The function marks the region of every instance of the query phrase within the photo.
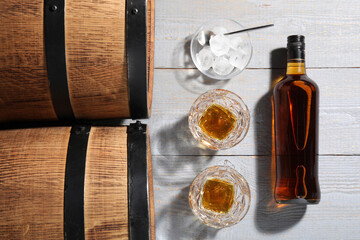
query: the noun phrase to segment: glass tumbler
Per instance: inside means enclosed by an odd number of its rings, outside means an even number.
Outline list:
[[[223,29],[227,32],[231,32],[241,30],[245,28],[241,24],[234,20],[228,19],[214,19],[209,22],[203,24],[199,28],[193,35],[191,40],[190,49],[191,56],[194,63],[198,70],[206,76],[213,79],[219,80],[223,80],[230,79],[238,75],[246,68],[249,63],[251,59],[253,50],[252,46],[248,32],[244,32],[227,36],[231,39],[235,39],[240,37],[242,40],[241,48],[231,51],[237,52],[246,53],[242,62],[241,66],[236,67],[229,73],[225,75],[220,75],[214,71],[212,67],[208,69],[203,68],[198,60],[198,55],[201,50],[209,47],[209,43],[202,45],[199,42],[199,38],[202,36],[208,41],[212,33],[217,29]],[[217,57],[213,56],[214,60]]]
[[[209,226],[216,228],[222,228],[231,226],[236,224],[244,218],[247,213],[250,206],[251,199],[249,186],[245,178],[231,166],[229,162],[226,160],[224,165],[218,165],[207,168],[198,175],[191,184],[189,194],[189,200],[192,211],[202,222]],[[206,186],[208,180],[214,180],[214,179],[218,180],[222,183],[226,183],[233,187],[233,198],[231,199],[232,203],[231,207],[225,212],[214,211],[209,209],[206,204],[209,199],[206,200],[205,192],[207,191]],[[216,198],[216,194],[224,199],[225,193],[219,193],[219,189],[215,189],[216,193],[210,196]],[[217,203],[217,199],[210,199],[210,202]]]
[[[193,104],[190,110],[188,121],[190,130],[195,139],[207,147],[211,149],[217,150],[230,148],[236,145],[242,141],[246,135],[248,131],[250,123],[250,114],[248,109],[242,98],[230,91],[221,89],[217,89],[213,90],[210,90],[199,96]]]

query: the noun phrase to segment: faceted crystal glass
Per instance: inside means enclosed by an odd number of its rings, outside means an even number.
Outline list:
[[[242,99],[234,93],[223,89],[217,89],[208,91],[200,96],[198,98],[192,105],[189,115],[189,127],[191,132],[196,140],[211,149],[217,150],[230,148],[236,145],[242,141],[246,135],[248,131],[250,123],[250,116],[248,108]]]
[[[226,161],[225,165],[219,165],[210,167],[201,172],[194,180],[190,187],[189,198],[190,205],[193,212],[202,222],[209,226],[216,228],[222,228],[231,226],[237,223],[243,219],[247,213],[250,205],[251,199],[249,186],[245,178],[238,172]],[[205,186],[208,180],[215,180],[213,179],[223,182],[229,183],[233,186],[234,192],[232,196],[230,209],[225,209],[228,211],[222,212],[220,208],[211,211],[204,203],[204,199],[206,192]],[[215,200],[212,202],[216,203]]]

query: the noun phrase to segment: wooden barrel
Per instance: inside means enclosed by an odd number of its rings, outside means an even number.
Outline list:
[[[21,121],[43,121],[83,119],[146,118],[150,115],[153,75],[154,17],[154,0],[108,0],[98,1],[76,0],[36,0],[32,1],[18,0],[8,0],[0,3],[0,122]]]
[[[149,144],[145,125],[137,123],[128,127],[90,127],[86,126],[4,130],[0,131],[0,239],[136,239],[155,239],[151,157]]]

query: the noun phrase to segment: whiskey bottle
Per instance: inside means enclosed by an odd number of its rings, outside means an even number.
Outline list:
[[[273,93],[274,123],[276,171],[275,197],[276,203],[293,204],[317,204],[320,200],[320,191],[318,179],[318,116],[319,90],[315,82],[306,76],[304,55],[305,51],[304,35],[293,35],[288,37],[287,69],[286,76],[276,84]]]

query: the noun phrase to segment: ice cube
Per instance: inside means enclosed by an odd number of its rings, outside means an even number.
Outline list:
[[[229,39],[223,35],[213,35],[212,37],[211,35],[209,42],[211,51],[217,56],[221,56],[227,54],[230,48]]]
[[[229,53],[229,63],[233,66],[237,68],[242,69],[246,66],[247,62],[247,54],[241,51],[237,50],[230,50]]]
[[[230,47],[235,50],[242,48],[244,48],[245,45],[244,44],[243,38],[239,36],[229,36]]]
[[[198,53],[196,55],[197,62],[199,63],[201,70],[208,70],[212,65],[214,57],[212,52],[211,51],[209,46],[205,47]]]
[[[222,56],[220,57],[216,57],[212,65],[214,72],[220,75],[226,75],[230,73],[234,68],[229,62],[229,61],[226,57]]]
[[[199,33],[197,37],[197,39],[200,45],[204,46],[206,42],[205,34],[204,31],[203,31],[199,32]]]
[[[226,28],[222,27],[214,27],[212,30],[212,32],[216,35],[222,35],[228,32]]]

